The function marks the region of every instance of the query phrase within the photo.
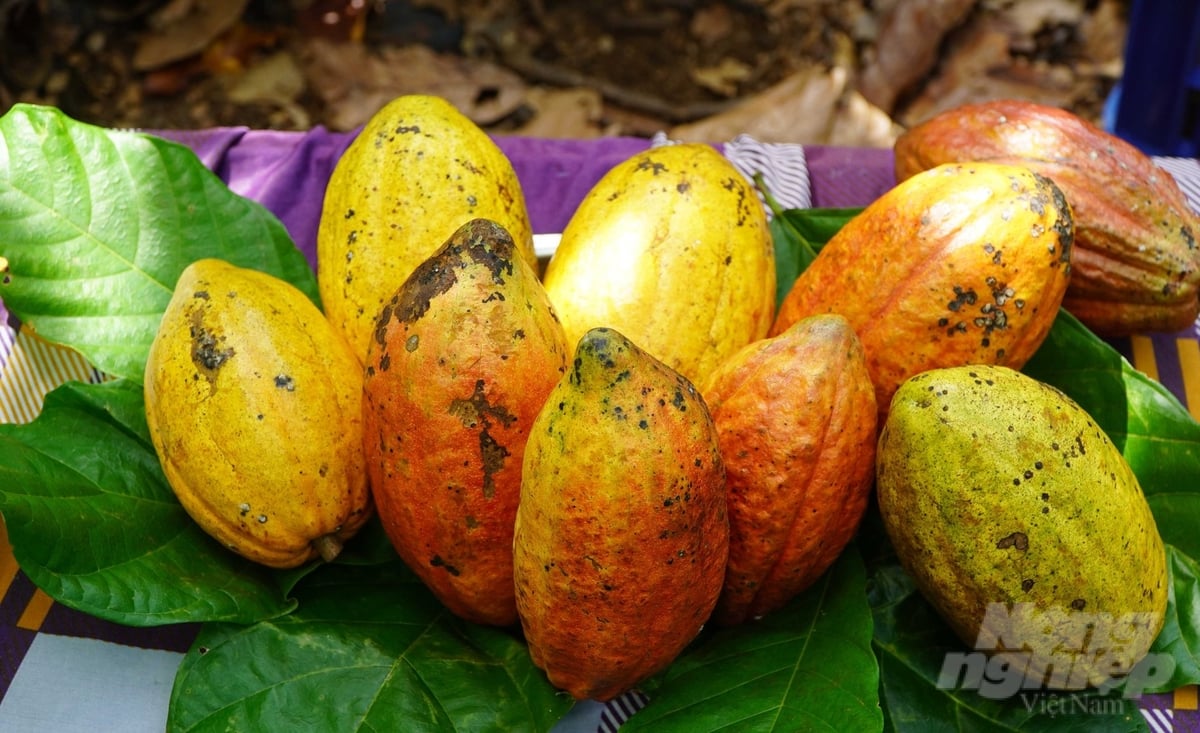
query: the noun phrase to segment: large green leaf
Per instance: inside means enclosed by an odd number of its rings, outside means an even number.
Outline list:
[[[857,549],[852,544],[820,581],[785,607],[755,622],[710,633],[683,653],[648,691],[650,703],[631,718],[622,730],[691,733],[718,731],[759,732],[823,731],[881,731],[883,722],[878,696],[878,672],[871,646],[872,616],[864,594],[865,570]]]
[[[8,309],[48,340],[75,348],[103,372],[141,382],[148,349],[181,271],[191,262],[208,256],[272,273],[294,284],[318,303],[314,273],[281,224],[270,212],[254,201],[236,195],[186,147],[144,134],[107,130],[74,121],[54,108],[17,104],[0,118],[0,273],[7,269],[0,283],[0,297]]]
[[[284,597],[277,576],[226,551],[201,531],[183,510],[166,481],[146,429],[141,386],[121,380],[94,386],[71,382],[49,393],[40,417],[26,425],[0,424],[0,508],[18,564],[34,583],[59,602],[98,617],[127,625],[142,626],[214,619],[247,622],[288,612],[293,604]]]
[[[1165,655],[1166,659],[1157,658],[1158,669],[1153,670],[1154,684],[1145,685],[1148,692],[1169,692],[1186,685],[1200,683],[1200,574],[1200,565],[1173,546],[1167,545],[1167,553],[1171,582],[1168,608],[1165,623],[1151,650],[1153,655]]]
[[[555,691],[533,665],[523,640],[505,631],[465,623],[453,617],[399,561],[384,566],[326,566],[298,585],[299,609],[287,616],[250,625],[212,624],[205,626],[180,668],[171,697],[168,728],[172,733],[214,731],[387,731],[421,732],[548,731],[573,704],[569,697]]]

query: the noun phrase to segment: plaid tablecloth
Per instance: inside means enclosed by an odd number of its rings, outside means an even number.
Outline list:
[[[105,622],[56,604],[25,577],[14,560],[0,522],[0,732],[162,732],[174,673],[198,629],[193,624],[139,630]],[[162,131],[159,135],[186,144],[236,192],[258,201],[278,216],[314,267],[316,231],[325,181],[352,136],[318,129],[306,133],[218,129],[192,132]],[[763,173],[769,188],[785,207],[833,207],[866,205],[894,184],[890,150],[765,145],[744,136],[719,147],[746,174]],[[624,138],[587,141],[503,138],[496,139],[513,163],[525,191],[535,232],[545,236],[561,231],[582,196],[613,164],[658,141]],[[26,422],[37,416],[44,393],[68,379],[95,381],[103,378],[78,355],[45,342],[20,328],[0,304],[0,422]],[[1137,368],[1164,383],[1200,418],[1200,325],[1181,333],[1140,336],[1113,343]],[[1187,687],[1170,694],[1145,696],[1141,701],[1143,714],[1153,731],[1200,731],[1196,687]],[[639,695],[628,695],[608,705],[579,705],[558,727],[563,731],[613,731],[645,702]],[[1162,158],[1157,161],[1179,179],[1194,206],[1200,207],[1200,161]]]

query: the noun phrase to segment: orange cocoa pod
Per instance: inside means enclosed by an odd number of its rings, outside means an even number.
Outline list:
[[[943,163],[982,160],[1022,165],[1055,181],[1072,207],[1076,230],[1071,282],[1062,305],[1100,336],[1120,336],[1145,331],[1176,331],[1190,326],[1200,312],[1200,250],[1195,239],[1200,233],[1200,220],[1172,176],[1136,147],[1068,111],[1023,100],[997,100],[954,107],[906,131],[895,142],[894,153],[897,181]]]
[[[773,612],[813,584],[836,560],[859,527],[873,485],[877,413],[874,388],[868,374],[864,352],[847,319],[831,313],[804,318],[779,335],[750,344],[719,366],[702,390],[717,429],[720,449],[727,473],[730,548],[724,586],[713,615],[718,624],[733,625]]]
[[[932,368],[970,364],[997,364],[1019,369],[1043,342],[1057,315],[1070,277],[1073,228],[1069,206],[1054,182],[1023,167],[991,163],[947,164],[915,175],[879,197],[843,226],[797,279],[782,303],[770,335],[778,335],[802,318],[824,312],[845,315],[863,345],[880,415],[885,415],[896,388],[910,376]]]
[[[578,699],[609,700],[670,665],[708,619],[719,595],[728,551],[725,475],[711,416],[699,392],[690,381],[612,328],[593,328],[580,337],[571,369],[555,388],[538,415],[528,441],[514,540],[514,574],[520,618],[533,662],[546,673],[550,682]]]
[[[525,445],[534,418],[565,369],[567,349],[561,327],[532,267],[523,259],[505,228],[490,220],[476,219],[461,226],[439,250],[419,266],[381,309],[368,351],[364,382],[364,439],[371,487],[382,524],[399,555],[455,615],[480,624],[509,625],[517,623],[512,570],[512,541]]]

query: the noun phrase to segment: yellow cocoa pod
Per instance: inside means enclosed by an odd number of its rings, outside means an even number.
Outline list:
[[[188,266],[179,278],[150,350],[145,372],[144,391],[149,432],[170,486],[189,515],[211,536],[247,559],[272,567],[295,567],[320,555],[329,561],[371,514],[362,441],[362,371],[348,345],[302,292],[276,277],[215,259],[202,259]]]
[[[382,310],[369,350],[364,381],[365,446],[371,487],[382,524],[399,555],[454,614],[474,622],[508,627],[518,621],[512,567],[513,525],[519,497],[524,447],[533,422],[545,399],[566,370],[568,351],[561,328],[535,272],[516,253],[510,236],[493,221],[477,220],[465,224],[399,288]]]
[[[471,219],[486,218],[496,222],[512,235],[519,254],[536,270],[538,266],[523,192],[510,161],[483,130],[443,98],[425,95],[403,95],[391,101],[371,117],[336,164],[327,185],[317,233],[318,283],[325,315],[345,337],[362,363],[380,309],[419,264],[433,254],[459,227]]]
[[[732,164],[710,145],[693,143],[662,146],[639,153],[613,167],[587,194],[571,217],[544,274],[544,283],[572,345],[592,327],[612,327],[693,382],[700,383],[716,365],[743,346],[766,335],[773,319],[776,295],[774,251],[764,209],[751,185]]]
[[[599,328],[586,332],[576,348],[572,366],[550,394],[533,425],[526,445],[513,548],[517,606],[533,662],[545,671],[551,683],[580,699],[609,699],[667,667],[700,630],[714,608],[722,586],[729,540],[724,467],[712,418],[701,396],[690,382],[614,330]]]

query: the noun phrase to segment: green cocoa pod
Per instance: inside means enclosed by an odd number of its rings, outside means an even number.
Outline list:
[[[880,437],[877,455],[877,487],[880,512],[897,555],[923,595],[964,642],[981,651],[1003,656],[1012,668],[1025,671],[1026,685],[1055,689],[1079,689],[1122,677],[1146,654],[1164,622],[1169,584],[1163,543],[1139,483],[1119,450],[1085,410],[1057,389],[1003,366],[965,366],[931,370],[908,379],[897,391]]]

